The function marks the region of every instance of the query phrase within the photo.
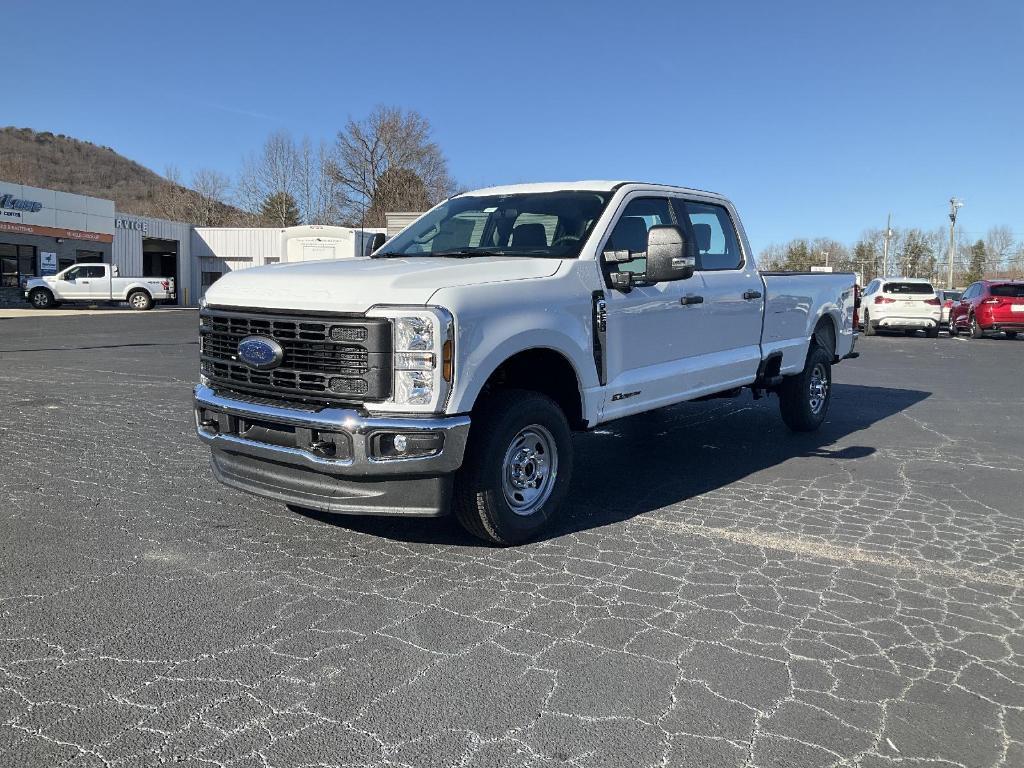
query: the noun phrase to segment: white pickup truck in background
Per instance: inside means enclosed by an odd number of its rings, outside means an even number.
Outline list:
[[[209,289],[201,316],[201,383],[194,391],[197,435],[212,448],[212,469],[222,483],[302,508],[357,514],[440,515],[453,509],[466,530],[491,543],[510,544],[533,538],[555,514],[569,487],[573,466],[572,432],[645,411],[703,397],[776,393],[784,422],[798,432],[819,428],[832,402],[831,366],[854,354],[854,275],[759,272],[733,205],[720,195],[683,188],[627,182],[512,185],[470,192],[449,199],[428,212],[368,258],[264,267],[229,273]]]
[[[117,266],[101,263],[84,263],[72,266],[55,275],[29,279],[24,288],[24,297],[34,308],[43,309],[52,308],[66,302],[97,303],[114,302],[127,302],[133,310],[150,310],[156,302],[174,300],[176,296],[174,279],[169,277],[119,277]]]

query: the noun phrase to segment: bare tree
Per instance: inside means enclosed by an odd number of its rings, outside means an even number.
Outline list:
[[[439,147],[432,139],[430,122],[417,112],[392,107],[378,106],[362,122],[349,119],[344,130],[339,133],[331,175],[340,186],[344,195],[343,212],[349,221],[366,226],[385,226],[384,215],[394,199],[408,205],[410,187],[424,190],[422,205],[432,205],[452,193],[454,184],[448,172],[447,161]],[[413,194],[412,199],[419,200],[419,196]]]
[[[199,226],[221,226],[228,222],[227,207],[231,185],[230,179],[225,174],[212,169],[204,168],[198,170],[193,174],[191,187],[193,191],[192,201],[193,215],[187,220]]]
[[[335,224],[340,222],[342,216],[343,196],[331,172],[331,151],[329,145],[322,140],[315,148],[307,136],[301,142],[298,152],[298,181],[299,197],[297,201],[303,220],[310,224]]]
[[[986,272],[996,272],[1009,268],[1009,261],[1015,245],[1012,231],[1007,226],[995,226],[989,229],[985,237],[985,248],[987,261],[986,266]]]
[[[300,179],[301,158],[299,150],[291,136],[286,131],[278,131],[268,137],[260,153],[245,159],[239,183],[239,198],[242,205],[249,212],[259,215],[268,201],[290,199],[294,201],[302,198]]]

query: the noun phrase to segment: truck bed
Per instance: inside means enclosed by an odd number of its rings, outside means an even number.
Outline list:
[[[853,346],[854,273],[762,271],[761,276],[765,284],[765,300],[762,336],[762,355],[766,357],[776,352],[783,352],[782,374],[798,372],[803,366],[807,351],[808,341],[822,316],[829,315],[834,325],[836,355],[841,358],[850,352]]]

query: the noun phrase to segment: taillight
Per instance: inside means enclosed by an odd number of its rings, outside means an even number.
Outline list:
[[[168,280],[163,280],[161,283],[162,288],[165,290],[169,290],[169,288],[170,284]]]
[[[882,296],[877,296],[874,300],[874,304],[882,304],[895,303],[896,300],[894,299]]]
[[[925,303],[930,305],[939,306],[940,302],[938,298],[930,298],[932,299],[927,299],[926,298]]]

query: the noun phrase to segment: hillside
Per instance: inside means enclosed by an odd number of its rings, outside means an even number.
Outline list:
[[[119,154],[110,148],[65,136],[23,128],[0,127],[0,180],[115,200],[117,211],[138,215],[187,220],[199,224],[228,226],[247,223],[249,217],[239,209],[220,203],[211,206],[195,191],[170,182],[153,171]],[[205,211],[206,222],[197,220],[196,213]]]

